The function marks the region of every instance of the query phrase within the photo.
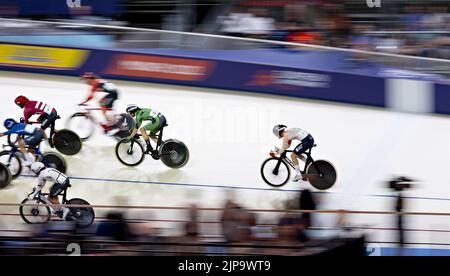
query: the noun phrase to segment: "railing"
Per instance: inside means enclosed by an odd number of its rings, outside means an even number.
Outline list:
[[[27,24],[29,29],[35,26],[44,30],[50,30],[70,34],[85,34],[108,35],[113,37],[112,48],[120,49],[173,50],[237,50],[287,48],[292,53],[306,51],[318,51],[344,54],[347,62],[341,70],[346,69],[353,69],[368,66],[365,62],[369,61],[396,69],[402,69],[417,72],[450,76],[450,59],[431,58],[372,51],[360,49],[351,49],[301,43],[252,38],[247,38],[213,34],[174,31],[99,24],[89,24],[59,21],[39,21],[16,19],[0,18],[0,22],[4,24]],[[395,71],[388,71],[387,75],[395,75]],[[15,28],[2,28],[6,31],[13,30]]]
[[[314,225],[307,230],[309,234],[313,233],[311,240],[319,243],[326,244],[339,236],[345,237],[350,234],[364,235],[367,237],[366,244],[390,245],[396,245],[398,241],[372,236],[387,236],[383,233],[392,234],[399,231],[397,227],[391,226],[381,226],[362,222],[370,216],[383,216],[383,220],[387,220],[387,216],[392,217],[400,215],[407,217],[419,216],[424,217],[450,217],[450,212],[402,212],[380,211],[342,210],[286,210],[264,209],[247,209],[246,212],[259,214],[258,219],[263,222],[255,225],[269,231],[277,237],[277,221],[282,214],[301,214],[310,213],[316,215],[325,214],[341,216],[358,216],[364,218],[355,224],[349,218],[346,222],[354,224],[345,224],[338,226],[326,226]],[[194,240],[172,241],[181,235],[163,235],[159,237],[166,239],[164,243],[146,242],[141,243],[125,242],[119,242],[122,246],[127,244],[139,246],[174,246],[178,248],[174,251],[158,249],[159,251],[147,251],[138,249],[118,252],[132,252],[146,254],[153,253],[170,254],[174,252],[196,253],[179,249],[188,246],[198,246],[204,249],[201,253],[207,253],[210,248],[251,248],[256,252],[246,253],[239,252],[235,254],[260,254],[262,250],[287,250],[305,248],[305,244],[299,243],[292,247],[275,245],[276,238],[258,238],[250,242],[232,243],[223,243],[224,236],[220,230],[221,219],[212,217],[211,212],[215,213],[224,212],[223,208],[200,208],[196,208],[199,218],[197,223],[202,230]],[[190,209],[183,206],[144,206],[138,205],[134,206],[120,205],[91,205],[97,212],[96,223],[100,223],[108,220],[105,214],[107,210],[121,210],[126,211],[126,222],[130,224],[149,223],[158,223],[166,225],[163,229],[168,229],[170,233],[193,220],[186,218],[186,214]],[[19,229],[24,226],[17,212],[0,212],[0,217],[5,221],[14,221],[18,227],[0,229],[0,240],[37,242],[43,241],[32,236],[34,229]],[[450,240],[444,239],[433,241],[416,240],[411,238],[404,242],[404,246],[435,248],[436,246],[442,248],[450,248]],[[422,227],[405,227],[402,232],[416,234],[446,234],[450,233],[450,229],[437,229]],[[85,253],[94,252],[99,245],[117,244],[118,242],[92,237],[95,227],[86,231],[91,235],[83,239],[89,239],[88,243],[95,243],[97,247]],[[156,210],[163,218],[150,218],[134,217],[133,210]],[[27,206],[35,206],[32,204],[0,203],[0,208],[13,208],[17,210],[20,205]],[[218,254],[234,254],[234,252],[226,250]],[[166,212],[180,212],[185,213],[175,215]],[[77,242],[76,238],[70,237],[70,241]],[[85,207],[81,205],[70,205],[74,207]],[[323,232],[332,234],[316,235]],[[203,214],[207,214],[206,218],[202,218]],[[299,250],[296,254],[303,254]],[[210,240],[214,243],[204,242]]]

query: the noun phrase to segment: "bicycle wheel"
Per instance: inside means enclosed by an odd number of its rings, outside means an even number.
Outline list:
[[[78,198],[74,198],[69,200],[64,204],[71,205],[86,205],[86,207],[68,207],[70,210],[70,214],[69,212],[68,218],[73,220],[76,221],[77,225],[82,228],[84,228],[90,226],[93,222],[95,218],[95,214],[93,209],[88,202],[82,199]]]
[[[125,113],[121,113],[123,114],[116,115],[115,118],[116,122],[114,126],[114,127],[119,129],[119,133],[118,131],[114,136],[115,138],[119,140],[123,138],[128,137],[131,133],[131,132],[135,127],[135,122],[133,118],[129,115]]]
[[[264,161],[261,167],[261,174],[264,181],[269,185],[275,187],[280,187],[284,185],[289,181],[290,177],[290,170],[288,165],[282,159],[280,162],[279,158],[272,157],[274,158],[269,158]]]
[[[78,134],[78,135],[82,141],[86,141],[88,139],[93,135],[95,130],[95,126],[93,122],[83,113],[75,113],[68,120],[66,125],[67,129],[71,130]]]
[[[40,224],[45,223],[49,221],[51,217],[51,212],[49,206],[45,205],[46,204],[43,200],[39,199],[31,199],[25,198],[20,204],[33,204],[30,206],[25,206],[21,205],[19,208],[20,215],[25,222],[29,224]]]
[[[127,142],[126,139],[121,139],[117,144],[115,150],[116,155],[119,161],[123,164],[127,166],[136,166],[140,164],[144,159],[144,149],[142,145],[140,144],[138,140],[134,139],[130,142]]]
[[[329,162],[325,160],[317,160],[313,163],[309,164],[306,171],[308,180],[312,186],[319,190],[326,190],[330,188],[335,184],[337,177],[336,171],[333,165]]]
[[[13,179],[17,178],[21,174],[22,170],[22,165],[19,157],[15,154],[11,155],[11,151],[1,151],[0,154],[0,163],[4,164],[9,170]]]
[[[56,132],[53,136],[53,143],[56,149],[60,152],[65,155],[74,155],[81,151],[82,146],[82,142],[80,138],[76,133],[72,131],[67,129],[63,129]]]
[[[189,151],[186,145],[182,142],[178,140],[172,139],[164,141],[160,148],[159,153],[162,162],[167,166],[171,168],[180,168],[184,166],[188,161],[190,156]]]
[[[7,186],[12,180],[12,176],[9,170],[5,165],[0,163],[0,188],[3,188]]]
[[[47,154],[43,154],[41,160],[40,160],[45,166],[53,168],[64,174],[67,170],[67,166],[65,161],[63,157],[56,153],[45,153]]]

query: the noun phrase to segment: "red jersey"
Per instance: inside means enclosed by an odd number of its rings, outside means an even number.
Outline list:
[[[89,94],[87,98],[82,104],[84,104],[88,102],[92,99],[94,98],[94,94],[97,92],[104,92],[110,94],[117,94],[117,90],[116,86],[112,83],[102,79],[96,79],[91,86],[91,89]]]
[[[24,123],[28,123],[29,118],[34,115],[37,114],[41,115],[44,114],[50,115],[52,112],[57,113],[56,109],[50,106],[43,102],[37,101],[29,101],[24,107]]]

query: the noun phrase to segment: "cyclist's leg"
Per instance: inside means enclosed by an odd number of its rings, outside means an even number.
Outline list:
[[[62,184],[56,183],[50,188],[50,191],[48,196],[48,200],[53,204],[60,204],[59,197],[58,197],[63,191],[69,187],[70,187],[70,182],[68,178]],[[64,207],[56,207],[55,209],[64,220],[65,218],[69,212],[69,209]]]
[[[158,138],[156,134],[159,132],[164,128],[166,124],[166,120],[164,116],[161,116],[159,119],[159,124],[157,128],[150,132],[150,138],[156,143],[158,143]]]
[[[314,145],[314,141],[313,136],[309,135],[304,139],[302,140],[300,144],[297,145],[291,155],[292,161],[295,169],[298,175],[294,178],[298,180],[301,175],[301,172],[298,159],[301,158],[302,154],[304,153]],[[303,177],[302,178],[303,180],[307,180]]]
[[[142,136],[144,139],[147,145],[147,149],[146,152],[153,152],[153,147],[152,147],[149,139],[149,135],[146,133],[155,133],[157,130],[159,126],[159,120],[156,120],[149,123],[143,127],[141,129]]]
[[[117,100],[117,95],[115,94],[109,94],[100,100],[100,106],[103,114],[105,118],[108,125],[109,126],[113,125],[113,121],[111,117],[108,113],[109,112],[112,110],[114,102]]]

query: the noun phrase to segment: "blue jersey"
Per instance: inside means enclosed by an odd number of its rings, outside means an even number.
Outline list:
[[[36,126],[26,124],[22,123],[17,123],[19,124],[16,124],[9,130],[4,133],[5,135],[14,134],[22,135],[27,136],[34,134],[34,133],[37,128]]]

